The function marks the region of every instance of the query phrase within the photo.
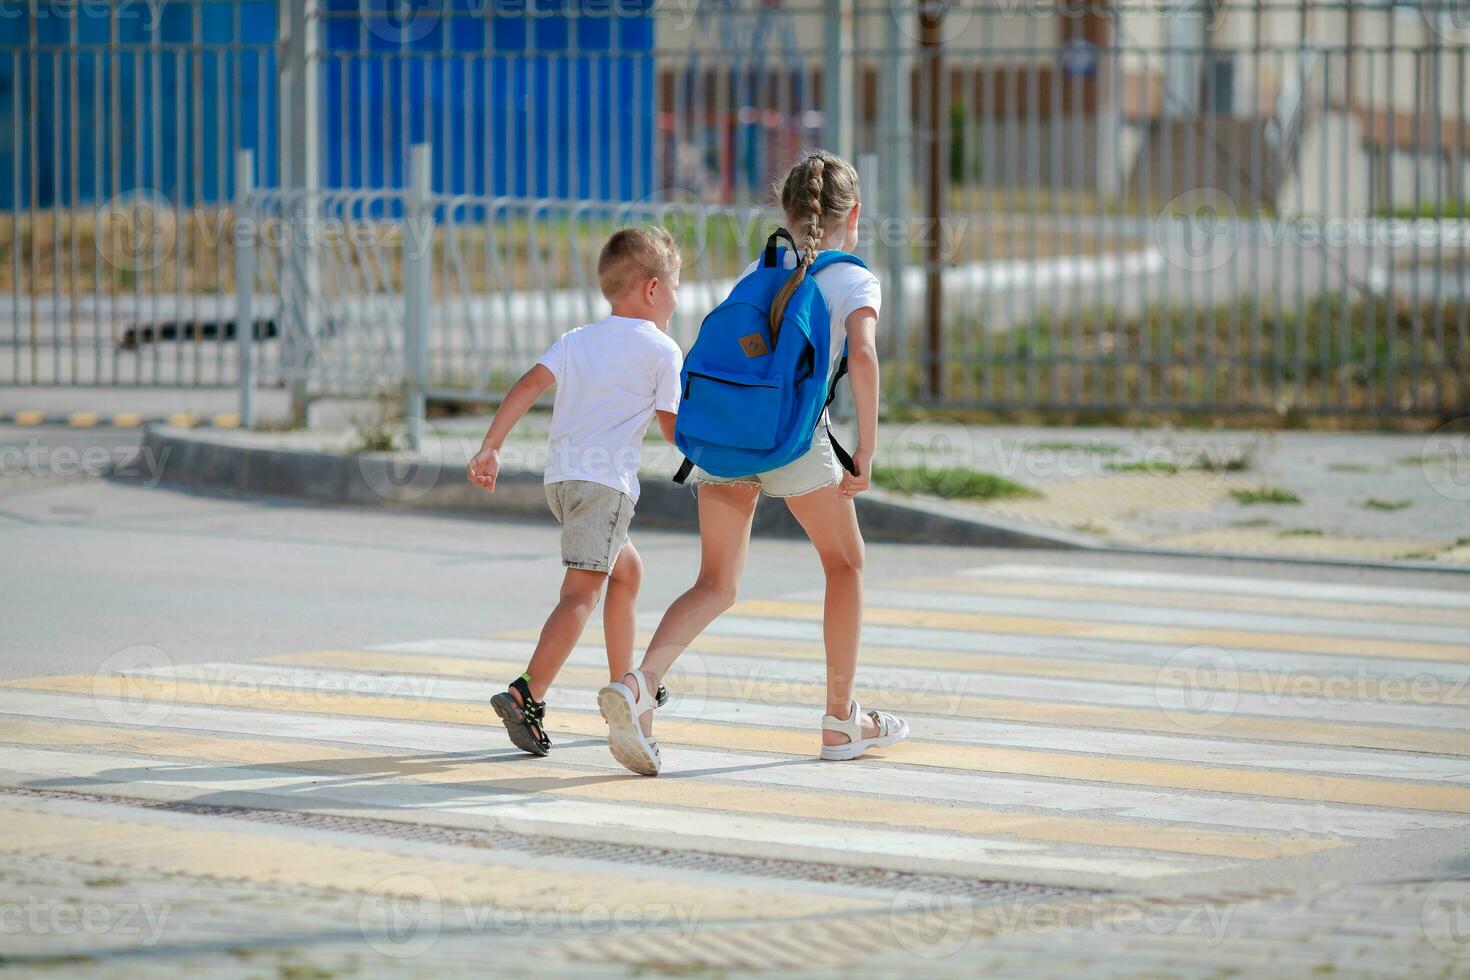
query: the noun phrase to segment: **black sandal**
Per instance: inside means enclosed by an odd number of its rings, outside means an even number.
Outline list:
[[[547,756],[552,744],[543,727],[546,706],[544,701],[538,701],[532,696],[526,677],[522,675],[510,683],[509,688],[516,690],[521,696],[521,703],[517,704],[508,691],[496,694],[491,699],[490,704],[504,724],[513,744],[524,751],[539,756]]]

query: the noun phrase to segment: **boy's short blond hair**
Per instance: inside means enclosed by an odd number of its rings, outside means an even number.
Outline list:
[[[681,258],[677,245],[667,230],[658,226],[619,229],[609,238],[600,253],[597,269],[598,280],[603,295],[610,300],[618,299],[650,278],[668,278],[681,266]]]

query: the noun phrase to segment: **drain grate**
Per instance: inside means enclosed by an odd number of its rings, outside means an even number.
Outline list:
[[[915,891],[929,894],[963,896],[978,904],[1049,900],[1105,893],[1098,890],[833,865],[782,859],[766,859],[539,836],[500,830],[478,830],[409,823],[389,819],[180,802],[49,789],[0,786],[0,793],[40,798],[103,802],[154,810],[231,818],[275,825],[368,835],[399,840],[512,851],[540,855],[707,873],[756,876],[769,879],[825,883],[893,892]]]

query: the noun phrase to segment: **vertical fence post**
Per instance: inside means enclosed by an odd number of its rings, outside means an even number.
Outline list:
[[[427,311],[432,285],[433,206],[430,200],[431,146],[425,142],[412,146],[410,180],[405,219],[406,223],[404,249],[405,332],[404,341],[405,383],[405,402],[404,411],[409,449],[414,453],[422,452],[426,405],[428,361]]]
[[[294,0],[278,5],[279,73],[279,142],[281,185],[303,193],[293,211],[293,226],[289,251],[299,324],[282,324],[292,424],[300,425],[306,422],[308,393],[308,357],[319,335],[321,280],[314,240],[318,231],[317,210],[321,203],[314,193],[321,187],[320,162],[321,136],[319,104],[319,0]]]
[[[824,133],[822,139],[827,150],[849,159],[852,155],[853,139],[853,108],[856,98],[853,61],[855,57],[852,42],[854,23],[853,0],[824,0],[825,63],[823,70]]]
[[[911,133],[909,61],[910,38],[900,24],[901,13],[887,17],[887,36],[883,51],[882,86],[883,95],[880,104],[880,176],[883,182],[880,198],[882,209],[881,236],[885,242],[887,271],[883,285],[885,318],[892,329],[899,360],[907,360],[910,355],[906,342],[908,334],[905,278],[908,266],[908,161],[913,153]]]
[[[250,212],[254,183],[254,152],[243,148],[237,152],[235,166],[235,235],[236,320],[235,325],[238,355],[239,423],[242,428],[251,429],[255,424],[255,375],[253,297],[255,273],[255,242],[257,231]]]

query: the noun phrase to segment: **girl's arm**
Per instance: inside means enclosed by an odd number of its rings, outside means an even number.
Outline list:
[[[555,376],[550,369],[538,363],[519,378],[507,392],[493,418],[480,450],[470,462],[467,473],[468,479],[493,493],[500,466],[500,450],[511,431],[535,402],[555,381]]]
[[[875,311],[870,307],[864,307],[850,313],[845,322],[848,338],[848,370],[858,424],[858,446],[852,457],[859,475],[844,472],[838,490],[839,494],[850,497],[867,489],[870,485],[872,460],[876,449],[879,400],[879,366],[875,340],[877,319]]]

